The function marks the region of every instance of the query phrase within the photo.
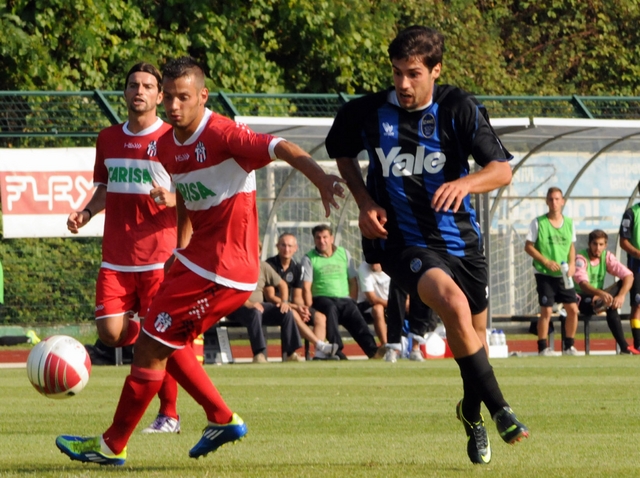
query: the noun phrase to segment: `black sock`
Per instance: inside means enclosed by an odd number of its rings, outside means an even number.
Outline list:
[[[468,421],[472,423],[478,422],[480,420],[481,406],[481,398],[475,391],[470,381],[465,381],[463,378],[463,391],[464,393],[462,403],[462,416]]]
[[[548,340],[546,339],[540,339],[537,341],[538,351],[539,352],[541,352],[548,347]]]
[[[606,315],[607,323],[611,332],[617,343],[621,351],[628,351],[628,344],[625,338],[624,333],[619,315],[615,310],[608,309]]]
[[[574,346],[574,338],[565,338],[563,341],[563,350],[567,350]]]
[[[634,348],[639,349],[640,349],[640,328],[633,328],[631,329],[634,343]]]
[[[463,387],[465,392],[465,396],[463,400],[463,406],[468,399],[470,401],[469,408],[479,400],[484,402],[491,415],[494,415],[504,407],[508,405],[503,396],[492,368],[489,361],[483,346],[479,351],[469,356],[457,359],[456,360],[459,366],[463,380]],[[465,415],[465,418],[471,419]]]

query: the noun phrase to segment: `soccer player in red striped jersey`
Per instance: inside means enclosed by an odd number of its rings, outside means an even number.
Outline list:
[[[100,132],[97,140],[94,173],[95,192],[84,210],[70,213],[66,227],[74,234],[101,211],[105,210],[105,223],[102,247],[102,262],[97,281],[95,316],[99,339],[109,347],[122,347],[134,344],[139,334],[141,325],[132,318],[136,312],[142,320],[164,277],[164,264],[171,255],[176,239],[175,194],[171,192],[170,177],[157,158],[157,141],[171,126],[156,116],[156,109],[162,100],[161,75],[156,66],[142,62],[133,66],[126,76],[124,94],[128,112],[128,122],[109,127]],[[177,384],[168,374],[159,393],[160,409],[157,418],[144,432],[179,432],[180,428],[176,406]]]
[[[241,439],[247,432],[246,424],[226,404],[197,359],[191,344],[194,338],[245,302],[256,287],[259,273],[258,232],[255,171],[276,159],[282,159],[301,172],[318,188],[327,217],[331,206],[338,207],[334,195],[344,196],[341,177],[326,174],[305,151],[295,144],[268,134],[258,134],[244,126],[205,108],[208,96],[203,70],[193,58],[184,57],[168,62],[163,71],[164,107],[173,128],[158,141],[158,157],[170,174],[175,185],[178,222],[177,248],[166,278],[152,303],[135,349],[131,372],[126,380],[112,424],[101,437],[59,436],[56,441],[58,448],[73,460],[118,465],[124,465],[128,440],[168,371],[178,382],[204,409],[208,422],[201,439],[189,452],[189,457],[198,458],[216,450],[222,445]]]

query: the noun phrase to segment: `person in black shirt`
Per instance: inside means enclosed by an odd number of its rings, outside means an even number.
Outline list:
[[[391,43],[388,50],[395,87],[350,101],[340,108],[325,143],[330,157],[334,158],[360,210],[359,224],[363,237],[363,252],[368,263],[380,262],[384,270],[406,293],[418,295],[444,322],[450,347],[461,371],[464,395],[455,410],[468,436],[467,451],[472,463],[487,464],[491,459],[491,448],[480,410],[483,401],[497,426],[502,439],[511,444],[528,436],[528,429],[518,421],[502,394],[487,355],[486,332],[488,293],[487,270],[479,227],[469,194],[487,192],[510,183],[512,173],[508,162],[513,157],[503,146],[490,125],[485,108],[471,95],[456,87],[435,84],[441,72],[445,37],[432,28],[414,26],[401,31]],[[356,158],[368,157],[369,164],[365,186]],[[470,154],[482,169],[471,174],[468,159]]]
[[[266,260],[287,284],[289,293],[289,297],[279,299],[283,301],[288,302],[293,312],[296,323],[302,337],[315,345],[314,360],[321,360],[334,359],[339,347],[338,344],[327,343],[325,339],[326,335],[326,316],[305,305],[302,293],[302,284],[303,268],[293,258],[298,249],[296,237],[290,233],[284,233],[279,236],[277,244],[278,254]],[[309,325],[313,326],[312,330]]]

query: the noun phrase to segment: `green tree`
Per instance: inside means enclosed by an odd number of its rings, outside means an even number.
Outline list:
[[[493,2],[478,2],[485,5],[485,14],[494,20],[499,29],[503,44],[503,56],[506,62],[506,74],[520,81],[526,93],[532,95],[576,94],[585,95],[637,95],[640,91],[640,34],[637,27],[640,20],[640,6],[636,0],[591,0],[587,2],[576,0],[558,0],[522,1],[497,0]]]

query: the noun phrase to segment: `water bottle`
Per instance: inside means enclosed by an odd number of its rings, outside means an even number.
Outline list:
[[[499,345],[498,331],[496,329],[492,329],[491,332],[489,340],[489,345]]]
[[[498,338],[498,345],[502,345],[502,346],[506,345],[506,336],[503,330],[498,330],[498,334],[497,332]]]
[[[569,269],[569,265],[565,262],[561,262],[561,271],[565,289],[572,289],[574,288],[574,284],[573,280],[568,274]]]

